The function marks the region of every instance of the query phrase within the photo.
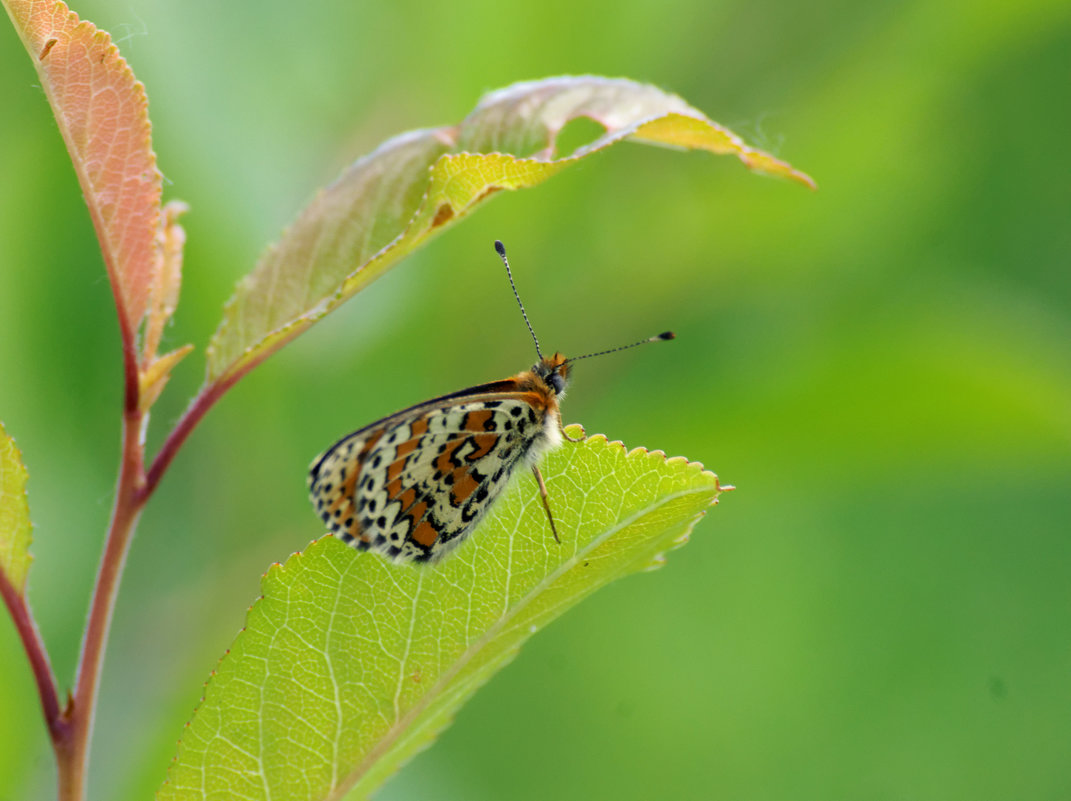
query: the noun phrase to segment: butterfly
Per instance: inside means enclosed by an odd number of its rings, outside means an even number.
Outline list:
[[[558,353],[544,357],[514,282],[503,244],[494,241],[540,359],[530,369],[503,380],[477,385],[412,406],[344,436],[311,462],[308,479],[311,504],[334,536],[356,549],[376,551],[396,562],[435,562],[463,543],[521,467],[531,466],[555,541],[560,542],[538,464],[543,454],[571,438],[563,430],[558,407],[567,387],[572,362],[674,337],[671,331],[619,348],[569,359]]]

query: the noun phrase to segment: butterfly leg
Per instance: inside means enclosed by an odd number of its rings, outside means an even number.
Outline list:
[[[537,466],[533,464],[532,469],[539,488],[541,499],[545,509],[551,527],[552,533],[557,543],[561,544],[555,525],[549,504],[547,490],[542,476]]]

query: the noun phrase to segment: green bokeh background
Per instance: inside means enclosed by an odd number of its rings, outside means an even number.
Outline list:
[[[733,160],[622,144],[528,192],[499,196],[252,373],[225,398],[188,442],[142,519],[117,608],[94,738],[92,797],[142,800],[157,787],[210,669],[241,626],[263,570],[319,534],[302,486],[306,462],[335,436],[419,399],[526,368],[532,350],[489,242],[500,237],[509,245],[520,289],[545,346],[577,354],[673,327],[678,341],[578,367],[564,416],[594,432],[699,460],[737,486],[662,571],[608,587],[541,634],[465,708],[442,739],[384,787],[380,799],[1059,799],[1071,792],[1071,192],[1069,186],[1071,7],[1065,2],[703,2],[351,4],[104,2],[76,4],[76,10],[113,34],[147,90],[166,196],[190,203],[184,295],[167,343],[204,345],[235,282],[317,188],[382,139],[404,129],[458,121],[487,89],[559,73],[622,75],[658,84],[816,177],[820,192],[750,175]],[[69,682],[111,501],[117,457],[120,363],[110,292],[78,186],[29,60],[5,19],[0,37],[0,414],[25,455],[36,529],[30,595],[59,677]],[[52,797],[52,759],[28,669],[9,622],[0,623],[0,800]],[[198,354],[181,366],[154,414],[152,448],[201,380]]]

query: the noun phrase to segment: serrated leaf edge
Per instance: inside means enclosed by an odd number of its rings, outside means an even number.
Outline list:
[[[625,451],[626,460],[643,458],[676,465],[683,462],[682,468],[694,474],[710,476],[714,483],[713,488],[699,488],[679,491],[660,497],[657,502],[637,511],[587,543],[550,573],[506,615],[501,617],[441,675],[437,681],[379,742],[396,737],[392,732],[405,733],[412,721],[414,711],[426,711],[425,698],[432,699],[445,678],[456,676],[462,664],[468,662],[470,653],[478,653],[492,630],[500,631],[499,626],[527,606],[529,598],[539,595],[556,580],[579,564],[581,554],[586,554],[618,532],[666,504],[683,497],[714,491],[711,505],[716,504],[720,491],[717,475],[699,463],[682,456],[666,457],[663,451],[637,447],[627,451],[622,440],[610,440],[603,434],[586,435],[581,424],[567,424],[566,429],[578,429],[586,441]],[[262,593],[247,607],[245,622],[203,684],[204,692],[183,728],[188,729],[206,700],[209,688],[224,660],[230,655],[234,641],[249,628],[251,615],[265,598],[268,583],[282,581],[291,568],[292,560],[303,558],[309,549],[331,538],[332,534],[325,534],[313,540],[303,549],[292,553],[283,563],[273,562],[263,574],[260,581]],[[343,798],[375,763],[371,756],[382,757],[386,751],[379,751],[378,744],[350,774],[358,777],[355,782],[339,784],[326,799]],[[675,550],[687,543],[691,531],[706,514],[705,509],[695,516],[682,536],[677,539],[669,550]],[[635,572],[649,572],[665,563],[664,551],[654,556],[650,565],[637,568]],[[183,742],[180,738],[162,787],[170,784],[170,773],[179,758]],[[506,664],[518,654],[522,643],[507,651]],[[428,739],[431,744],[443,725]],[[377,558],[369,553],[354,558]],[[434,567],[417,567],[422,570],[434,570]],[[593,592],[603,585],[595,585],[589,591]]]

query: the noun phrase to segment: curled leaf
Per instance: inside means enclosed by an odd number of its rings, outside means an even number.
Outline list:
[[[355,163],[316,197],[237,288],[208,349],[207,382],[224,383],[251,368],[365,286],[434,234],[497,192],[534,186],[584,157],[624,139],[735,155],[751,168],[813,186],[811,179],[786,163],[747,145],[730,131],[709,120],[677,96],[633,81],[588,76],[558,78],[519,84],[489,94],[459,126],[414,131],[394,138]],[[557,137],[567,123],[578,118],[592,119],[604,128],[604,134],[563,158],[556,154]]]

